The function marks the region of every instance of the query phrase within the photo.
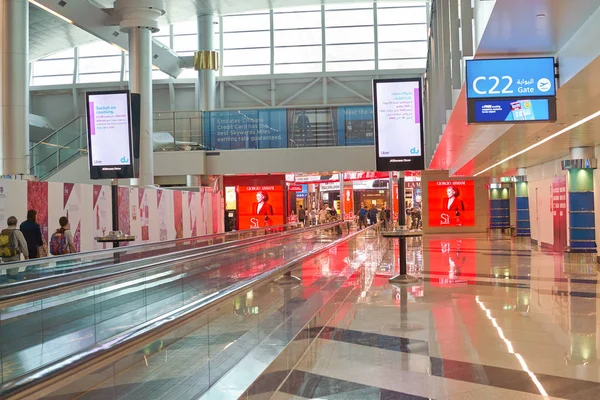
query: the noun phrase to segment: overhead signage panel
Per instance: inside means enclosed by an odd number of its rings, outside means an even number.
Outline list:
[[[555,61],[553,57],[544,57],[542,58],[485,59],[466,60],[466,69],[467,99],[539,97],[552,97],[556,95],[555,72]]]
[[[86,101],[88,132],[88,150],[90,174],[91,179],[134,178],[134,165],[133,156],[131,100],[129,90],[121,91],[93,92],[86,93]]]
[[[391,171],[420,170],[424,169],[423,138],[421,95],[421,79],[385,79],[373,81],[374,116],[375,120],[376,163],[377,171]]]
[[[539,98],[535,99],[503,99],[473,100],[468,102],[468,123],[500,123],[504,122],[509,123],[534,122],[551,122],[556,121],[556,102],[554,98]]]

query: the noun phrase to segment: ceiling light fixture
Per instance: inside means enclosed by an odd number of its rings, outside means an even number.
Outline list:
[[[482,174],[502,164],[539,146],[579,126],[580,126],[593,119],[600,116],[600,111],[598,111],[593,114],[588,116],[569,126],[549,136],[526,148],[506,158],[483,170],[473,176],[477,176]]]
[[[544,18],[547,16],[544,14],[537,14],[536,17],[539,18]]]

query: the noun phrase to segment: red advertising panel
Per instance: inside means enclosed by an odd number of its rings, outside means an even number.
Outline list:
[[[399,200],[398,195],[399,197],[398,188],[398,184],[394,184],[393,187],[393,202],[394,200],[393,209],[393,218],[394,222],[399,220],[398,211],[399,204]]]
[[[243,230],[267,226],[280,225],[284,223],[284,195],[282,186],[238,186],[238,201],[237,201],[239,217],[239,229]]]
[[[353,220],[354,218],[354,209],[353,190],[351,187],[348,187],[344,188],[344,220]]]
[[[429,227],[450,227],[471,226],[475,226],[474,193],[474,181],[467,180],[465,181],[430,181],[428,184],[428,195]]]
[[[557,252],[563,252],[567,245],[567,205],[566,201],[567,191],[567,181],[566,176],[554,177],[552,188],[553,188],[552,207],[554,230],[553,250]]]

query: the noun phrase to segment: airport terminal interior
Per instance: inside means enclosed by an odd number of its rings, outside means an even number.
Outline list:
[[[91,400],[326,400],[600,399],[600,321],[597,317],[600,219],[600,197],[594,193],[600,182],[600,0],[213,0],[0,0],[0,399]]]

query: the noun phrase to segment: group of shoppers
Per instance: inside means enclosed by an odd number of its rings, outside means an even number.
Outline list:
[[[70,229],[68,218],[63,216],[59,220],[60,227],[51,236],[50,243],[46,243],[42,234],[41,228],[37,221],[37,212],[34,210],[29,210],[25,221],[19,227],[17,217],[12,216],[7,219],[7,227],[0,232],[0,253],[2,262],[20,261],[22,257],[25,259],[36,259],[42,257],[46,257],[49,253],[53,255],[59,255],[75,253],[76,251],[73,234]]]
[[[297,216],[299,222],[303,224],[303,226],[314,226],[318,224],[323,224],[333,222],[339,220],[339,215],[336,209],[332,207],[329,207],[329,203],[324,203],[318,213],[315,208],[311,209],[308,214],[301,204],[299,207]]]
[[[373,225],[377,223],[378,219],[383,223],[385,230],[389,226],[392,217],[390,208],[385,206],[380,212],[373,203],[369,209],[364,205],[362,205],[358,213],[358,225],[359,229],[365,228],[370,225]]]

